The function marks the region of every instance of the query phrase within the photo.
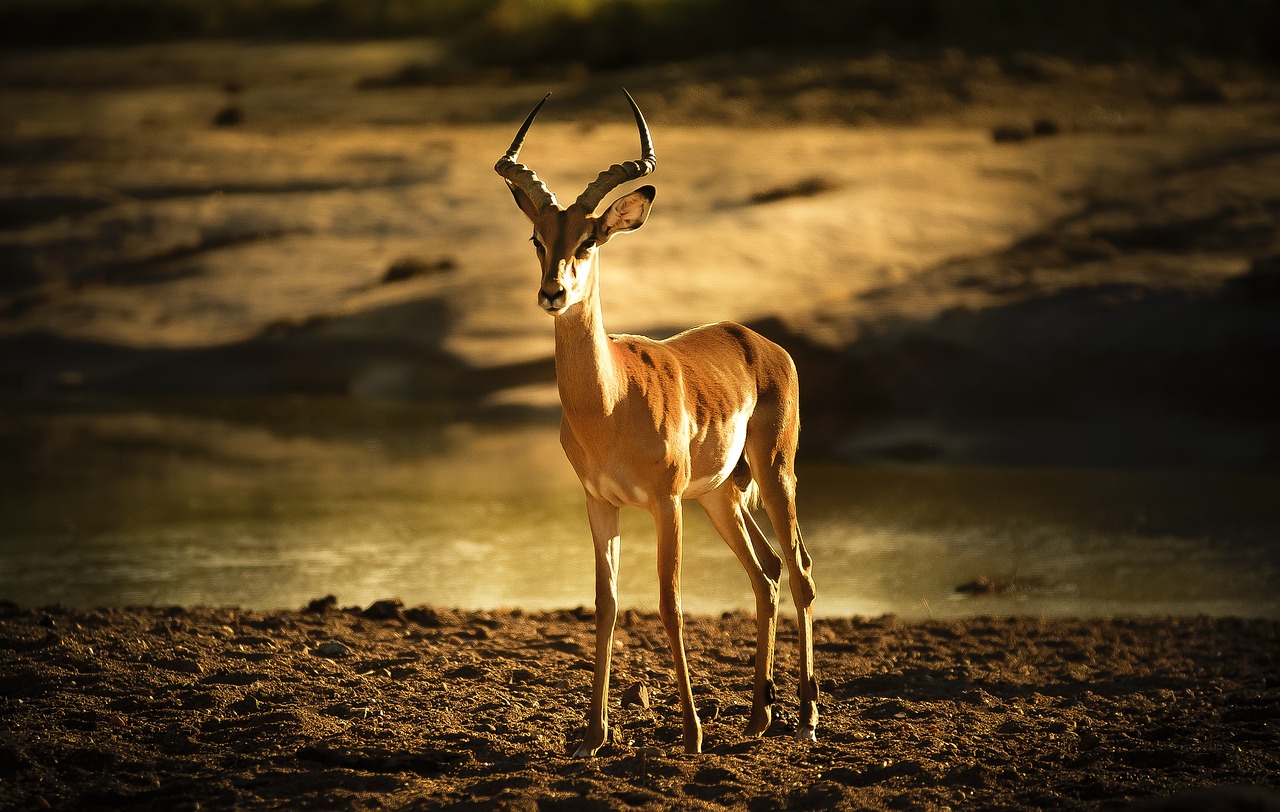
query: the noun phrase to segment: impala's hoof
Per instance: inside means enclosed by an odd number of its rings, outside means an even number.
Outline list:
[[[749,721],[744,731],[744,736],[751,738],[756,738],[764,735],[772,723],[773,709],[772,703],[767,704],[757,704],[753,706]]]
[[[604,745],[608,738],[608,733],[603,733],[596,735],[589,732],[573,754],[573,758],[588,758],[596,756],[599,749]]]
[[[573,758],[587,758],[594,757],[597,753],[599,746],[592,747],[588,743],[584,743],[577,748],[573,754]]]
[[[799,725],[796,734],[797,739],[802,741],[817,742],[816,727],[809,724]]]

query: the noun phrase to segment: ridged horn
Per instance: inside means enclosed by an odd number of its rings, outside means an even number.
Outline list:
[[[574,203],[592,214],[604,197],[623,183],[643,177],[653,172],[656,167],[656,158],[649,130],[642,113],[630,93],[624,89],[624,93],[631,105],[639,132],[641,148],[641,160],[615,164],[599,174]]]
[[[552,93],[548,93],[534,107],[521,126],[507,151],[496,163],[494,169],[510,186],[517,188],[524,192],[539,212],[550,206],[557,206],[555,197],[543,181],[538,178],[535,172],[525,165],[517,162],[518,154],[527,133],[536,116]]]

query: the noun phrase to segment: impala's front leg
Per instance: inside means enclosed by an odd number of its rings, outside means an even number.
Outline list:
[[[652,509],[657,529],[660,615],[668,637],[674,663],[674,668],[682,711],[684,748],[686,753],[699,753],[701,749],[701,728],[694,704],[683,637],[680,576],[682,551],[682,526],[681,503],[678,497],[657,505]]]
[[[617,579],[620,544],[618,508],[595,499],[587,494],[587,510],[595,549],[596,641],[593,686],[586,734],[581,744],[574,753],[575,757],[593,756],[607,739],[608,729],[607,703],[609,688],[611,655],[617,614]]]

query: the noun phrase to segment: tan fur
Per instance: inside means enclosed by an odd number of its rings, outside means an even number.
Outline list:
[[[682,711],[685,751],[700,752],[701,736],[683,643],[680,580],[683,499],[697,499],[750,576],[757,603],[757,655],[752,710],[746,733],[758,737],[770,725],[773,700],[773,666],[779,579],[785,559],[799,622],[800,737],[814,738],[817,722],[817,682],[813,675],[811,563],[796,522],[794,458],[799,435],[798,383],[794,363],[782,348],[741,325],[726,322],[698,327],[663,341],[604,332],[599,291],[599,248],[617,234],[638,228],[645,222],[655,190],[648,186],[621,197],[598,217],[574,204],[563,210],[554,202],[539,209],[515,184],[510,184],[517,202],[532,222],[541,272],[538,301],[555,319],[555,361],[563,414],[560,442],[584,486],[596,555],[596,660],[588,728],[576,755],[592,755],[606,742],[610,662],[617,611],[618,510],[626,505],[651,512],[657,528],[660,611],[672,651]],[[750,513],[750,498],[757,489],[786,556],[775,554]]]

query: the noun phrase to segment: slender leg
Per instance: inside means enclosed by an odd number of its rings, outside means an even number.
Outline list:
[[[776,698],[773,680],[773,650],[776,645],[777,586],[780,582],[783,563],[768,541],[745,505],[741,505],[739,510],[757,556],[764,570],[766,577],[775,585],[774,594],[773,616],[771,620],[769,631],[771,646],[768,680],[766,684],[770,704],[776,703]]]
[[[782,562],[768,545],[743,505],[741,494],[730,482],[699,499],[713,525],[739,560],[749,576],[756,599],[757,645],[752,710],[745,734],[749,736],[760,736],[768,729],[772,718],[774,651],[778,602],[778,587]],[[763,563],[758,557],[762,550],[767,556]]]
[[[811,574],[811,562],[797,524],[794,528],[795,536],[795,546],[791,548],[787,562],[792,593],[797,609],[799,633],[798,643],[801,660],[798,694],[800,719],[797,734],[798,738],[816,741],[816,730],[818,722],[817,702],[819,693],[818,683],[814,671],[814,658],[812,624],[812,604],[816,593]]]
[[[783,562],[771,546],[751,514],[744,505],[739,508],[745,526],[748,531],[753,549],[767,576],[775,583],[780,581]]]
[[[659,605],[661,618],[669,640],[682,710],[684,747],[686,753],[699,753],[701,749],[701,729],[693,698],[686,654],[683,639],[683,621],[680,590],[680,574],[682,551],[682,529],[681,500],[676,496],[669,501],[656,504],[652,510],[657,530],[658,545]]]
[[[816,740],[818,686],[814,671],[812,631],[812,605],[815,595],[815,587],[811,572],[812,562],[803,542],[797,520],[795,505],[795,480],[791,464],[789,460],[774,466],[759,478],[762,499],[776,533],[783,546],[792,596],[797,610],[799,659],[799,724],[796,735],[801,739]],[[762,470],[763,466],[756,468],[756,461],[752,459],[753,470]]]
[[[607,701],[609,688],[611,655],[617,614],[617,579],[620,542],[618,508],[593,498],[587,494],[587,510],[595,549],[596,643],[593,684],[587,731],[581,744],[574,753],[575,757],[593,757],[606,740],[608,731]]]

